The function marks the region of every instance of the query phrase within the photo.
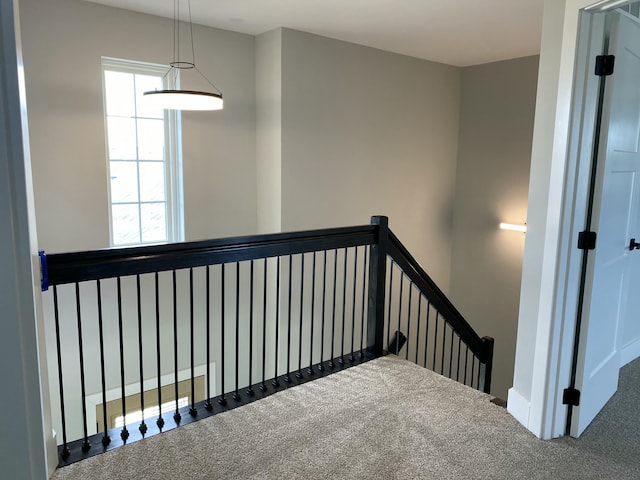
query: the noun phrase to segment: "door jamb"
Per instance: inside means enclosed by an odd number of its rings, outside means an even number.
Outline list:
[[[569,385],[580,272],[581,252],[576,248],[578,233],[584,226],[598,78],[590,74],[589,58],[600,54],[604,29],[604,16],[584,10],[602,3],[591,0],[545,0],[542,47],[532,154],[532,180],[543,183],[530,185],[528,222],[531,226],[531,235],[526,237],[514,380],[514,385],[509,391],[508,410],[517,420],[538,437],[545,439],[563,436],[566,424],[567,407],[562,404],[563,390]]]
[[[552,371],[549,379],[555,382],[549,396],[552,413],[546,420],[550,438],[564,436],[570,411],[563,403],[563,390],[571,384],[571,378],[576,334],[583,252],[577,248],[579,233],[587,224],[592,156],[596,122],[599,78],[594,75],[594,57],[603,53],[605,29],[604,15],[582,11],[579,18],[578,38],[574,74],[574,83],[567,154],[567,172],[574,173],[566,177],[563,211],[559,247],[559,267],[553,323],[558,326],[554,335],[560,347],[558,353],[555,376]]]
[[[582,181],[587,180],[587,184],[580,183],[578,189],[586,198],[579,203],[585,207],[579,209],[584,211],[584,218],[576,214],[578,209],[573,210],[574,235],[580,230],[591,231],[595,197],[599,173],[600,142],[602,133],[602,120],[607,76],[598,76],[594,73],[596,56],[608,54],[608,35],[605,16],[584,13],[584,22],[580,26],[587,38],[585,58],[588,67],[585,73],[586,77],[581,79],[589,93],[583,97],[582,118],[572,126],[570,145],[576,140],[582,142],[585,148],[590,148],[590,152],[584,149],[578,159],[578,170],[583,176]],[[590,295],[584,293],[589,266],[589,250],[577,251],[574,244],[569,253],[574,262],[580,259],[579,279],[577,285],[577,298],[573,322],[567,322],[567,327],[573,324],[573,338],[567,336],[567,341],[572,343],[571,350],[572,354],[568,387],[575,390],[576,382],[582,324],[585,302],[589,301]],[[573,417],[575,413],[573,405],[568,404],[565,423],[565,435],[570,435]],[[588,133],[581,128],[576,132],[576,128],[588,126]],[[583,218],[583,228],[579,228],[581,218]]]

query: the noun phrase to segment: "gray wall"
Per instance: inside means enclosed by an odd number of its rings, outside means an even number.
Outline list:
[[[390,226],[444,290],[448,290],[451,247],[451,216],[454,194],[460,100],[461,69],[283,28],[282,35],[282,229],[289,230],[368,223],[370,215],[379,214],[390,216]]]
[[[21,7],[25,71],[39,247],[51,252],[109,247],[105,141],[100,56],[105,56],[166,64],[172,54],[172,20],[75,0],[42,1],[22,0]],[[226,109],[216,113],[188,112],[182,114],[185,237],[189,240],[252,233],[256,231],[255,93],[254,36],[195,26],[194,30],[198,67],[224,92]]]
[[[282,29],[276,29],[256,37],[255,53],[256,61],[256,140],[257,148],[256,155],[257,177],[258,220],[258,232],[263,233],[280,232],[282,225],[281,186],[282,156]]]
[[[527,217],[527,199],[537,76],[538,56],[518,59],[465,68],[462,73],[462,102],[453,227],[453,252],[451,266],[451,299],[481,335],[493,336],[496,340],[494,362],[493,393],[506,399],[507,389],[512,386],[522,260],[525,237],[523,233],[499,230],[499,222],[524,224]]]

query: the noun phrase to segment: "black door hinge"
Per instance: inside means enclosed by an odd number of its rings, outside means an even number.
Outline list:
[[[597,238],[596,232],[587,231],[579,232],[578,243],[578,249],[585,250],[594,250],[596,246],[596,236]]]
[[[595,76],[608,76],[614,73],[615,55],[600,55],[596,56],[595,71]]]
[[[563,405],[579,406],[580,400],[580,391],[572,387],[564,389],[563,394],[563,402],[562,400]]]

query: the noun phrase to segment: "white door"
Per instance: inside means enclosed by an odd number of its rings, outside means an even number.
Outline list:
[[[616,56],[614,75],[607,77],[598,162],[598,183],[595,194],[592,230],[597,232],[596,250],[590,253],[585,288],[584,310],[579,343],[576,388],[581,391],[580,406],[573,409],[570,434],[575,437],[580,435],[617,390],[620,362],[620,343],[621,331],[627,316],[638,312],[634,304],[637,297],[630,288],[639,272],[640,250],[630,250],[629,243],[634,236],[640,243],[639,201],[640,195],[640,27],[638,20],[619,13],[610,13],[613,18],[610,40],[609,53]]]

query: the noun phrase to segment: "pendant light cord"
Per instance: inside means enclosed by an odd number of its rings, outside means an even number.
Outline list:
[[[189,15],[190,35],[192,54],[192,61],[194,68],[218,93],[222,93],[196,66],[195,52],[193,31],[193,27],[192,16],[191,11],[190,0],[187,0],[188,10]]]
[[[222,94],[222,92],[205,76],[194,64],[194,68],[207,82],[210,85],[220,94]]]
[[[174,12],[173,33],[173,63],[176,63],[177,58],[176,57],[176,53],[179,60],[179,0],[174,0]]]
[[[194,45],[193,30],[193,26],[191,12],[190,0],[187,0],[188,10],[189,19],[190,33],[191,46],[192,54],[192,62],[195,68],[196,61],[195,60],[195,50]]]
[[[173,63],[163,77],[163,82],[170,72],[173,72],[173,81],[174,85],[177,84],[178,74],[179,69],[191,68],[195,69],[202,78],[218,93],[222,95],[221,90],[215,85],[197,68],[195,60],[195,52],[192,17],[190,0],[187,0],[191,47],[192,55],[191,62],[180,62],[180,5],[180,0],[174,0],[173,39]],[[185,64],[189,64],[189,67],[182,66]]]

